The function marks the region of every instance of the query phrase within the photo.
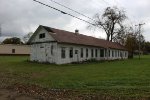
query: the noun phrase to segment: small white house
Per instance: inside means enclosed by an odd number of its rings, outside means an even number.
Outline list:
[[[76,32],[70,32],[62,30],[52,28],[45,26],[40,25],[37,29],[33,35],[30,39],[29,42],[31,45],[31,51],[30,60],[33,61],[42,62],[46,62],[58,64],[63,64],[75,62],[80,62],[89,60],[93,59],[98,60],[108,60],[123,59],[127,59],[128,57],[128,52],[125,48],[125,47],[117,43],[111,42],[101,39],[96,38],[94,37],[88,36],[81,34],[76,30]]]

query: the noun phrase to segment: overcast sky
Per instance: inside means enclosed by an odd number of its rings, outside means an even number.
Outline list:
[[[38,26],[39,25],[43,25],[65,30],[73,32],[75,29],[79,29],[80,33],[87,35],[95,36],[98,37],[105,38],[105,34],[103,31],[99,31],[89,30],[87,28],[88,24],[79,20],[63,14],[54,10],[41,5],[37,3],[32,0],[0,0],[0,22],[2,29],[2,33],[3,37],[7,37],[14,36],[22,37],[23,36],[29,32],[34,32]],[[94,14],[98,13],[102,14],[105,8],[109,6],[117,6],[121,9],[124,9],[126,12],[127,17],[128,15],[128,22],[133,25],[140,23],[146,23],[143,27],[143,33],[142,33],[147,41],[150,41],[150,0],[54,0],[73,9],[90,17],[94,17]],[[83,19],[88,20],[88,19],[82,16],[77,14],[70,11],[69,10],[57,5],[49,0],[38,0],[40,1],[47,4],[57,8],[65,11]]]

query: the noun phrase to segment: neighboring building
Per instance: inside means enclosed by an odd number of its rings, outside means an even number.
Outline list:
[[[93,59],[98,60],[108,60],[123,59],[127,59],[128,57],[128,52],[125,48],[125,47],[117,43],[110,42],[102,39],[95,38],[93,37],[80,34],[79,34],[77,30],[76,31],[75,33],[70,32],[62,30],[52,28],[40,25],[37,29],[33,35],[30,39],[29,42],[31,45],[31,52],[30,59],[31,61],[46,62],[58,64],[62,64],[76,62],[80,62],[89,60]]]
[[[30,55],[30,46],[28,45],[12,44],[0,44],[0,55]]]

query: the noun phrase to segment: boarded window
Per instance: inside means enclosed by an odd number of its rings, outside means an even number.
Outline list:
[[[70,58],[73,58],[73,48],[71,46],[70,50],[70,54],[69,52]]]
[[[104,57],[104,49],[100,49],[100,57]]]
[[[61,58],[66,58],[66,52],[65,47],[62,47],[61,50]]]
[[[83,48],[81,48],[81,58],[83,58]]]
[[[88,49],[86,49],[86,57],[88,57]]]
[[[15,49],[12,49],[12,53],[15,53]]]
[[[41,33],[40,35],[39,33],[39,39],[44,38],[45,38],[45,33]]]

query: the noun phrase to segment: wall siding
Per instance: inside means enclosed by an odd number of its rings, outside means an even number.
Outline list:
[[[107,50],[103,48],[92,47],[88,46],[74,45],[62,44],[58,44],[53,42],[51,43],[47,43],[33,44],[31,47],[31,61],[46,62],[59,64],[63,64],[75,62],[80,62],[89,60],[93,59],[98,60],[108,60],[123,59],[127,59],[128,53],[127,51],[122,51],[113,49],[109,49],[110,51],[110,55],[109,57],[105,56],[108,51],[109,50]],[[65,48],[65,58],[61,58],[61,51],[62,47]],[[100,49],[104,49],[104,57],[100,57]],[[73,48],[73,56],[71,59],[70,56],[70,48]],[[53,56],[51,53],[51,48],[52,44],[54,46],[53,51]],[[83,48],[83,57],[81,57],[81,48]],[[86,57],[86,49],[88,49],[88,57]],[[91,51],[93,48],[93,56],[92,58]],[[97,58],[95,54],[96,50],[97,48]],[[78,54],[75,54],[75,51],[78,50]],[[114,51],[114,56],[112,56],[112,54]],[[121,54],[122,52],[122,57],[118,54]],[[125,55],[126,52],[126,57]]]
[[[31,42],[31,43],[38,42],[52,41],[54,41],[53,37],[43,28],[39,30],[34,37]],[[39,34],[42,34],[40,33],[45,33],[45,38],[43,38],[39,39]]]
[[[110,49],[110,54],[111,56],[109,57],[105,56],[106,50],[103,48],[91,47],[87,46],[75,45],[62,44],[58,44],[58,49],[57,47],[58,52],[57,50],[58,55],[57,58],[58,56],[57,60],[57,64],[62,64],[74,62],[80,62],[92,59],[99,60],[104,60],[108,59],[108,60],[123,59],[127,59],[127,55],[126,58],[123,54],[123,57],[115,56],[116,55],[118,55],[114,53],[114,58],[113,56],[112,58],[112,51],[117,52],[117,51],[119,52],[126,53],[124,52],[128,53],[126,51],[122,51],[118,50]],[[61,48],[64,47],[66,48],[66,58],[61,58]],[[73,48],[73,58],[70,58],[69,55],[69,51],[72,46]],[[100,49],[104,49],[104,57],[100,57]],[[86,57],[86,49],[88,49],[89,54],[88,55],[90,56]],[[83,59],[81,56],[81,48],[83,48]],[[95,55],[95,51],[97,48],[97,58]],[[91,51],[93,48],[93,54],[94,54],[92,58]],[[78,50],[78,54],[75,54],[75,50]]]
[[[46,62],[58,64],[63,64],[75,62],[80,62],[90,60],[92,59],[97,60],[108,60],[123,59],[127,59],[128,57],[128,53],[127,51],[123,51],[114,49],[109,49],[111,48],[106,49],[98,47],[86,46],[81,45],[61,44],[56,43],[58,42],[53,42],[55,41],[46,30],[41,28],[42,29],[39,29],[34,37],[31,41],[32,44],[31,49],[31,53],[30,60],[33,61],[42,62]],[[65,49],[65,58],[62,58],[61,55],[61,50],[63,46]],[[69,54],[71,46],[73,49],[73,56],[71,59]],[[100,49],[104,49],[104,57],[100,57]],[[42,34],[40,33],[45,33],[45,38],[39,39],[39,34]],[[81,48],[83,48],[83,57],[81,57]],[[88,57],[86,57],[86,49],[88,49]],[[93,48],[93,56],[92,58],[91,51]],[[51,51],[53,45],[53,55]],[[76,49],[78,52],[78,54],[75,54]],[[97,58],[96,55],[96,49],[97,51]],[[50,41],[46,43],[45,43],[46,41]],[[109,54],[110,51],[110,56],[108,56]],[[121,56],[122,54],[122,58]]]

